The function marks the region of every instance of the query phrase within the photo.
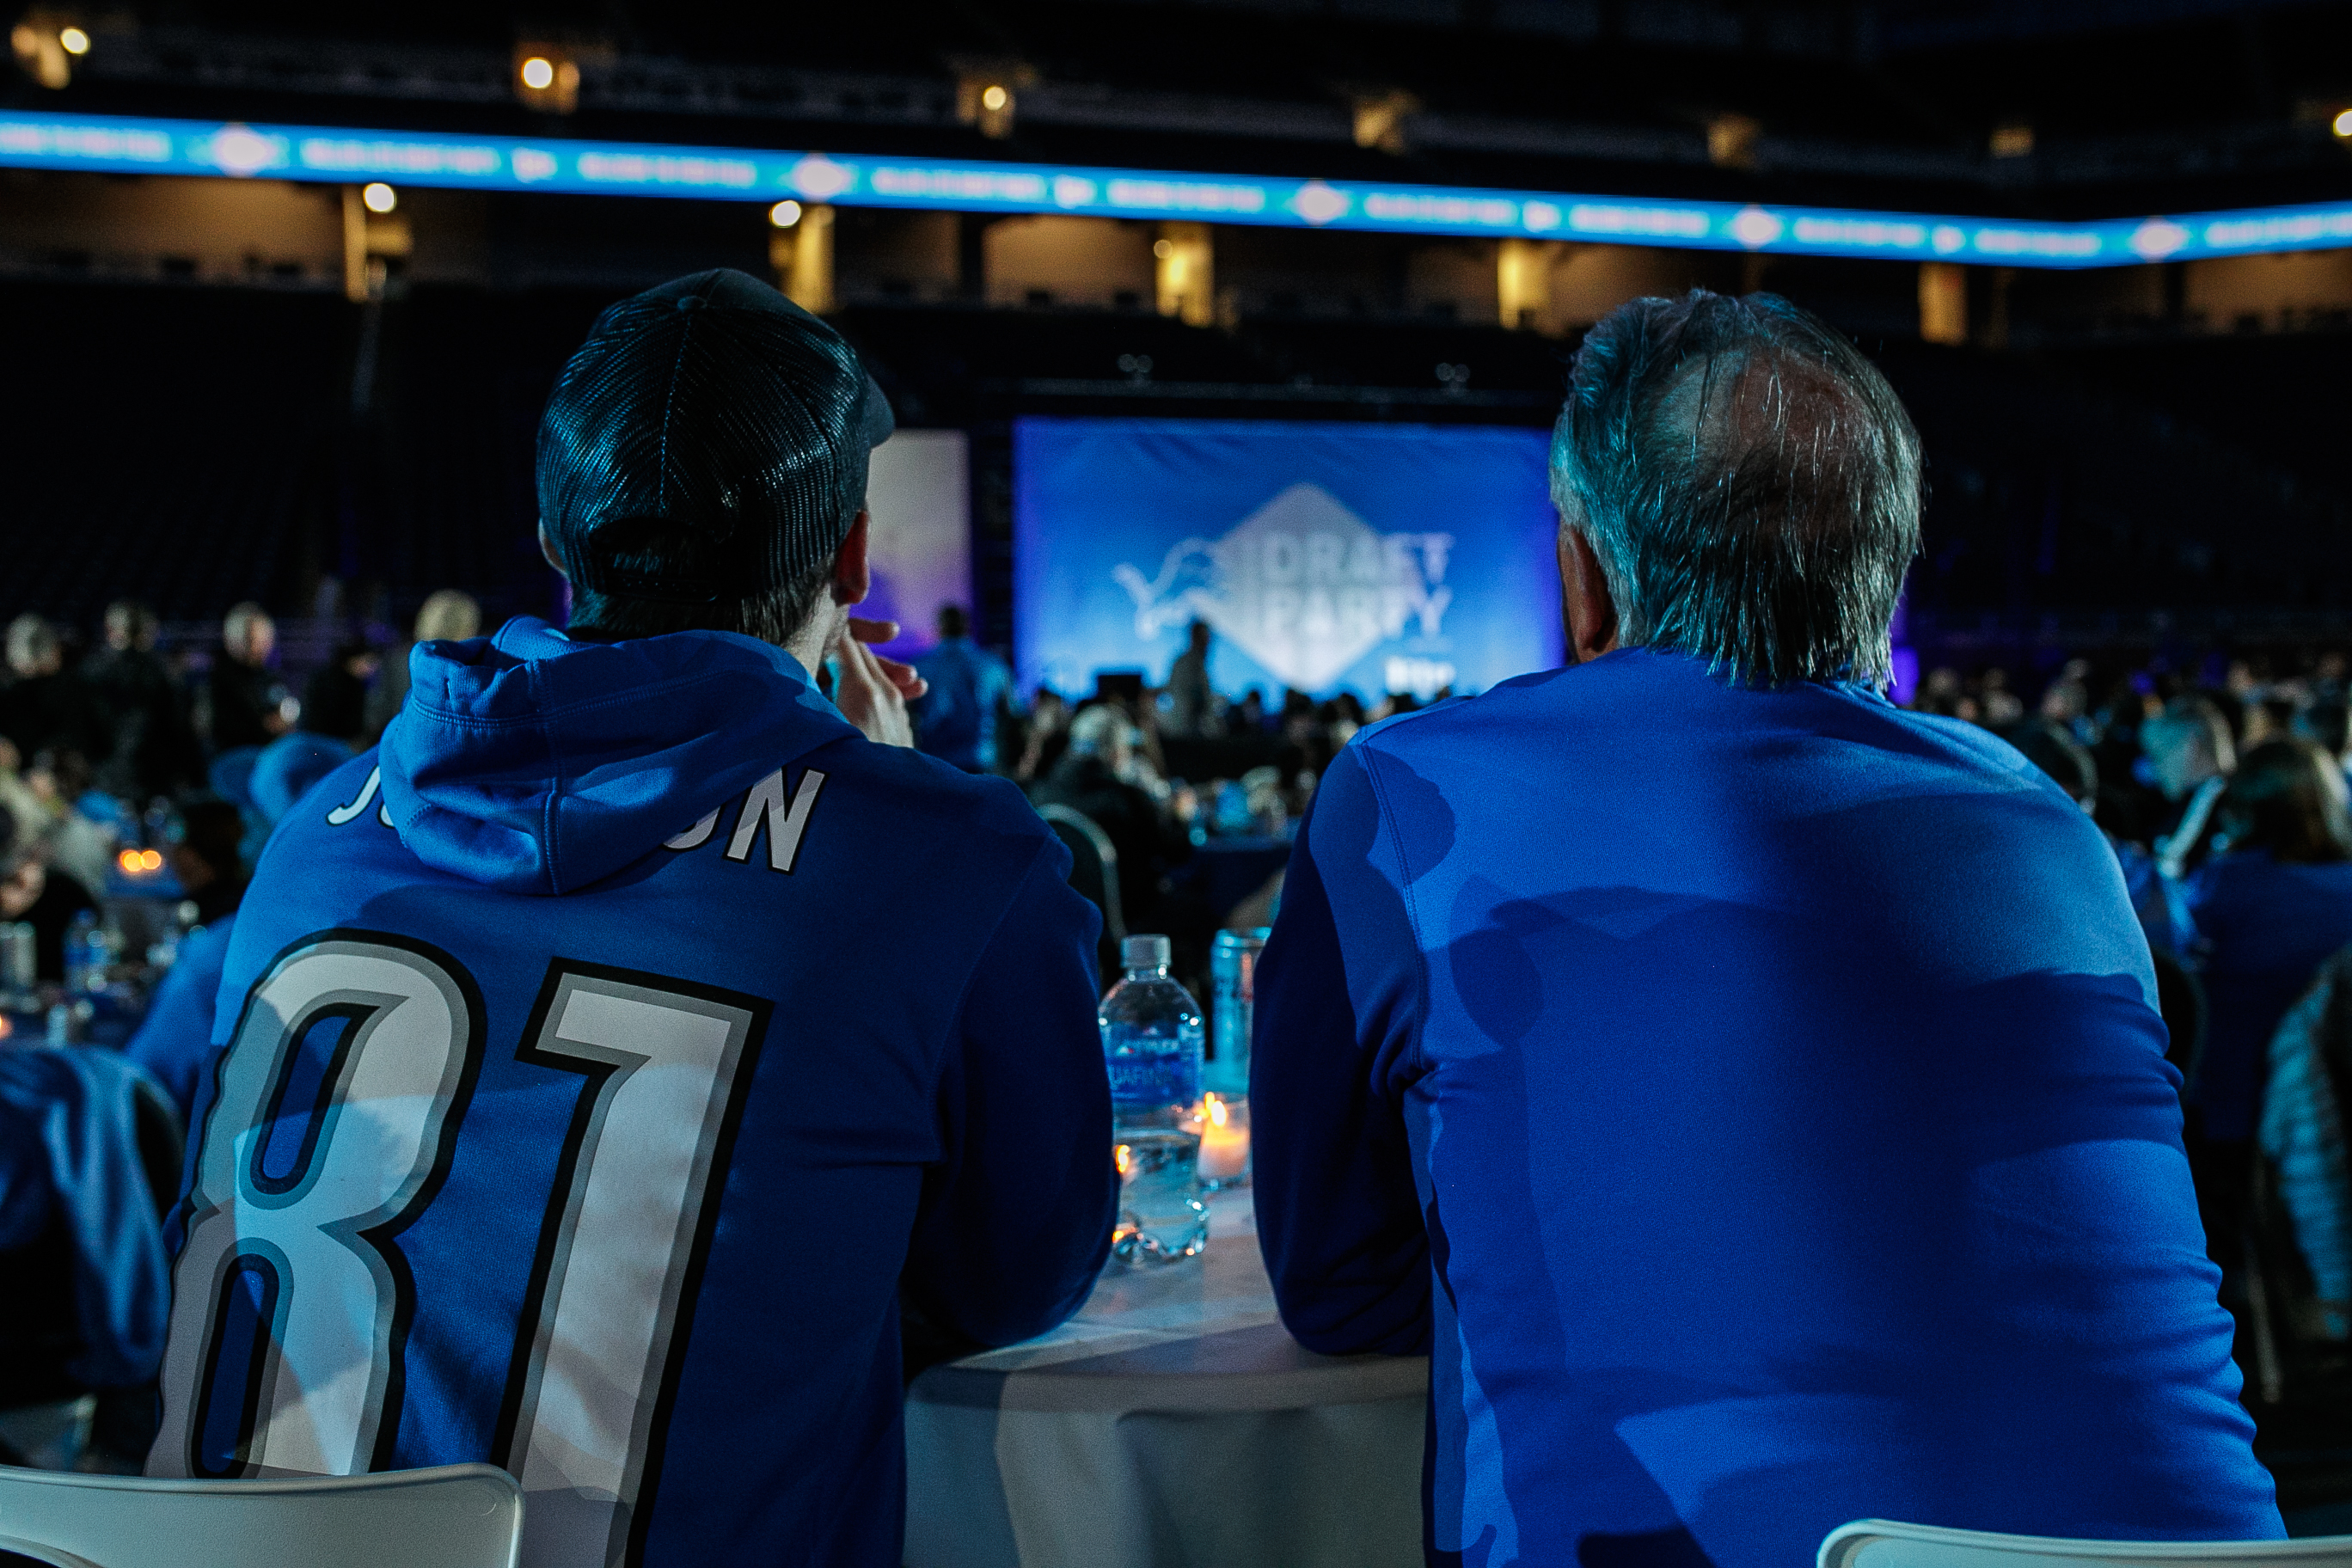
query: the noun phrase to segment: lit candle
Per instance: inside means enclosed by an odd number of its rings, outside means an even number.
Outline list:
[[[1247,1167],[1250,1149],[1250,1134],[1244,1107],[1238,1115],[1223,1096],[1212,1092],[1204,1097],[1198,1169],[1201,1180],[1229,1183],[1240,1177]]]

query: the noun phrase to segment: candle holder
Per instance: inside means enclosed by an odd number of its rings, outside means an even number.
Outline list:
[[[1248,1186],[1251,1175],[1251,1136],[1247,1097],[1210,1092],[1193,1110],[1181,1125],[1200,1137],[1198,1172],[1202,1187],[1208,1192]]]

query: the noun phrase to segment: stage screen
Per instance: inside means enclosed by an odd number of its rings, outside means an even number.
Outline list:
[[[1546,484],[1547,432],[1505,427],[1037,417],[1015,422],[1015,654],[1024,689],[1045,684],[1074,696],[1091,692],[1097,670],[1139,668],[1160,684],[1196,616],[1216,631],[1211,683],[1230,696],[1261,686],[1274,700],[1288,687],[1322,698],[1346,688],[1370,699],[1387,690],[1471,692],[1561,662],[1562,641],[1552,512]]]
[[[872,589],[857,614],[902,623],[902,636],[882,650],[907,658],[935,646],[937,611],[944,604],[971,607],[967,437],[959,430],[899,429],[872,452],[867,491]]]

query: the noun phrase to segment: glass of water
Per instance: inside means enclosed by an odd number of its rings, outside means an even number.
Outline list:
[[[1118,1215],[1113,1238],[1113,1258],[1123,1264],[1160,1264],[1198,1255],[1206,1245],[1208,1213],[1201,1198],[1198,1168],[1201,1137],[1195,1132],[1177,1129],[1155,1130],[1129,1129],[1121,1131],[1114,1155],[1121,1184]]]

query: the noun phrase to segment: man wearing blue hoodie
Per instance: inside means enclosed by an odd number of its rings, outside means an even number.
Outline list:
[[[1363,731],[1322,781],[1259,972],[1252,1091],[1258,1229],[1286,1324],[1312,1350],[1432,1355],[1426,1552],[1432,1564],[1796,1568],[1840,1524],[1864,1518],[2049,1536],[2211,1540],[2282,1535],[2203,1245],[2149,957],[2114,858],[2084,812],[2012,749],[1973,726],[1899,710],[1884,700],[1892,610],[1918,538],[1919,443],[1893,391],[1850,343],[1779,299],[1695,295],[1626,305],[1584,339],[1554,444],[1558,560],[1574,664]]]
[[[909,749],[904,698],[920,683],[863,648],[845,612],[866,590],[866,452],[890,429],[887,404],[837,334],[740,272],[682,279],[607,310],[558,382],[540,432],[541,542],[575,593],[568,630],[519,618],[490,639],[420,645],[406,702],[377,749],[339,769],[272,838],[235,930],[175,1244],[175,1294],[154,1475],[342,1474],[484,1459],[509,1468],[527,1491],[526,1564],[898,1563],[903,1510],[899,1297],[950,1334],[997,1344],[1038,1333],[1076,1309],[1106,1253],[1116,1191],[1092,979],[1097,916],[1065,883],[1067,856],[1008,783],[969,776]],[[812,679],[826,658],[838,664],[837,706]]]

